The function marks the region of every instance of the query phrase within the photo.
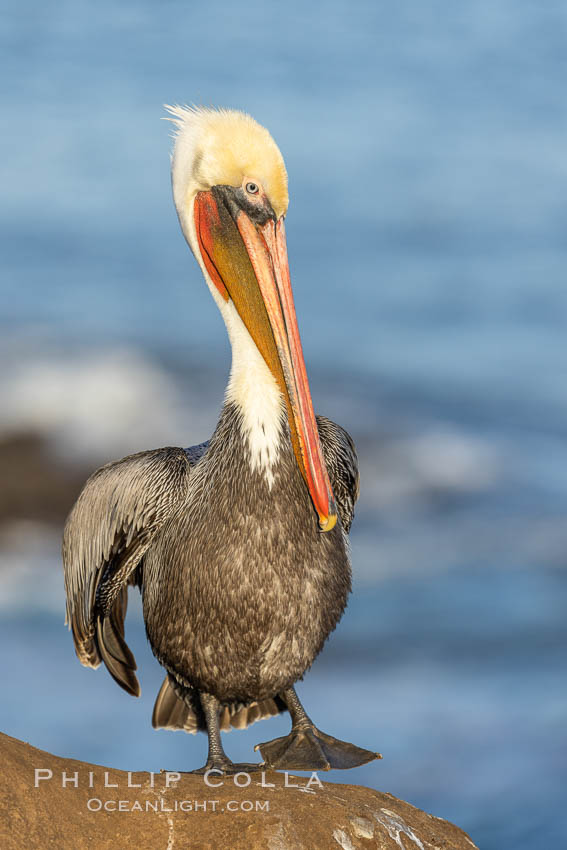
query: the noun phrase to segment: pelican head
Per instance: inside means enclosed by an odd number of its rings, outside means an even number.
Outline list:
[[[285,403],[295,456],[319,519],[320,530],[329,531],[336,525],[336,507],[321,448],[307,378],[291,288],[284,224],[288,203],[287,175],[282,155],[268,131],[248,115],[237,111],[205,108],[167,107],[176,126],[175,145],[172,160],[172,183],[175,204],[182,229],[225,320],[234,350],[236,337],[243,325],[268,368]]]

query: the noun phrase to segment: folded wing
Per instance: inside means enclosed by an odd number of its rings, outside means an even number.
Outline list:
[[[128,584],[142,584],[143,572],[140,566],[144,555],[163,526],[183,505],[187,494],[190,469],[205,449],[204,445],[187,450],[170,447],[138,453],[102,467],[88,479],[66,522],[63,540],[63,559],[67,600],[67,622],[72,632],[77,655],[84,666],[97,667],[103,661],[114,679],[127,691],[137,697],[140,693],[135,660],[124,639],[124,619],[126,611]]]
[[[341,520],[344,529],[348,534],[354,517],[354,507],[359,495],[359,478],[358,461],[355,446],[349,434],[340,426],[323,416],[317,416],[316,419],[325,462]]]

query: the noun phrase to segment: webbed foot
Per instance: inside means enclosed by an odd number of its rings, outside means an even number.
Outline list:
[[[261,753],[266,767],[283,770],[312,770],[349,769],[363,765],[375,759],[382,759],[381,754],[373,752],[335,738],[322,732],[312,725],[293,728],[288,735],[255,746],[255,750]]]

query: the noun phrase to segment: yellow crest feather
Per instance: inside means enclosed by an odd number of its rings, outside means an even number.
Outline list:
[[[175,192],[176,174],[185,185],[185,190],[207,190],[216,185],[240,186],[244,178],[256,181],[262,185],[278,218],[286,213],[288,205],[287,173],[282,155],[269,132],[249,115],[241,111],[190,106],[165,106],[176,128],[173,158],[174,186]]]

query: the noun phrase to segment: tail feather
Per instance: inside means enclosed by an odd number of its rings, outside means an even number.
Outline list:
[[[166,676],[155,702],[152,719],[153,728],[180,729],[193,734],[199,731],[206,731],[206,726],[197,691],[185,688],[182,696],[179,688],[175,687],[169,676]],[[223,707],[218,718],[221,731],[229,731],[233,728],[244,729],[258,720],[277,715],[288,708],[278,696],[249,704],[235,703]]]
[[[203,713],[199,703],[198,696],[195,692],[195,706],[188,705],[191,696],[188,692],[185,699],[177,694],[169,676],[166,676],[155,701],[152,718],[152,726],[156,728],[181,729],[194,735],[197,731],[204,731],[206,727]]]
[[[255,702],[246,705],[234,704],[224,707],[220,716],[220,727],[222,731],[229,731],[233,728],[238,729],[244,729],[255,722],[269,717],[276,716],[287,708],[283,702],[277,697]]]

